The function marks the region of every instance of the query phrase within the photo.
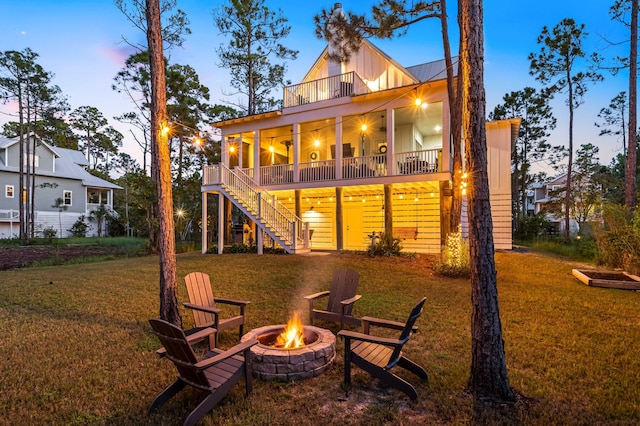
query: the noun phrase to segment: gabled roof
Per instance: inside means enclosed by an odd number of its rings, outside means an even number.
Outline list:
[[[420,83],[419,79],[396,61],[368,40],[363,38],[361,49],[364,48],[369,49],[384,59],[389,64],[396,68],[415,84]],[[301,82],[305,82],[310,80],[315,71],[323,66],[325,62],[329,61],[328,54],[329,50],[327,45],[313,64],[303,78]]]
[[[89,165],[82,152],[75,150],[57,147],[54,148],[45,142],[40,141],[41,145],[45,147],[53,153],[56,158],[55,163],[55,172],[37,170],[35,175],[53,177],[66,179],[81,180],[84,186],[101,188],[116,189],[123,189],[117,185],[95,176],[86,171],[83,166]],[[0,137],[0,149],[5,149],[19,142],[19,138],[13,138],[9,139]],[[0,171],[4,171],[18,173],[18,167],[7,167],[4,163],[0,162]]]
[[[6,149],[20,142],[20,137],[7,138],[0,136],[0,149]],[[55,157],[59,157],[59,155],[53,147],[47,143],[38,138],[40,144],[46,148],[53,153]],[[29,136],[32,137],[34,136]]]

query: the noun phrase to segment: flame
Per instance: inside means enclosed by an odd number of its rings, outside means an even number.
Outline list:
[[[303,324],[299,317],[298,312],[294,312],[293,317],[288,321],[287,325],[281,334],[277,338],[275,346],[279,348],[289,349],[293,349],[305,346],[304,337]]]

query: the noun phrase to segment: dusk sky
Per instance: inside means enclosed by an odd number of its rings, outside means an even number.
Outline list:
[[[125,137],[124,151],[141,161],[139,149],[131,137],[127,126],[117,123],[112,117],[134,109],[125,95],[114,92],[111,87],[115,76],[133,50],[121,40],[145,41],[145,35],[131,25],[110,0],[0,0],[3,22],[0,32],[0,51],[30,49],[39,54],[38,63],[55,75],[53,80],[67,96],[72,109],[85,105],[96,106]],[[552,27],[567,16],[585,24],[589,34],[584,47],[587,52],[598,51],[609,63],[614,56],[625,56],[628,44],[609,48],[605,39],[618,42],[628,38],[621,24],[610,20],[608,10],[613,0],[546,0],[517,2],[489,0],[484,2],[485,24],[485,81],[488,113],[501,101],[505,93],[522,89],[527,86],[541,87],[529,73],[528,53],[540,51],[536,40],[544,25]],[[226,70],[218,68],[215,48],[225,41],[214,27],[212,9],[223,1],[178,0],[178,7],[187,13],[192,31],[183,47],[173,49],[169,54],[171,63],[190,65],[198,72],[201,82],[211,90],[212,103],[224,103],[223,91],[228,91],[230,78]],[[287,79],[298,83],[326,45],[314,35],[313,16],[323,8],[331,8],[335,1],[325,0],[311,3],[274,0],[266,0],[267,6],[273,9],[281,8],[292,27],[291,35],[283,42],[286,46],[300,51],[298,59],[289,64]],[[598,136],[599,130],[594,126],[599,110],[628,85],[628,74],[624,72],[615,77],[603,70],[605,81],[589,87],[583,103],[576,111],[574,144],[576,148],[585,143],[593,143],[600,147],[600,162],[606,164],[622,147],[621,140]],[[439,23],[434,19],[415,24],[404,37],[388,40],[371,40],[379,47],[402,65],[409,66],[440,59],[443,55]],[[559,125],[550,138],[552,145],[565,144],[568,138],[568,110],[562,96],[551,103]],[[343,9],[363,12],[373,2],[342,0]],[[13,119],[11,105],[0,105],[0,124]],[[450,27],[454,32],[456,11],[450,10]],[[458,46],[456,36],[451,46]]]

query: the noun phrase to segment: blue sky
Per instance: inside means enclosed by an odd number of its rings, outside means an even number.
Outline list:
[[[111,118],[133,109],[126,97],[111,90],[113,79],[132,49],[121,41],[123,36],[131,40],[144,40],[144,35],[130,24],[110,0],[0,0],[0,8],[4,17],[0,32],[0,51],[31,49],[40,55],[38,59],[44,69],[55,74],[53,82],[67,95],[72,108],[87,105],[96,106],[126,138],[124,150],[136,158],[140,158],[139,150],[127,128]],[[624,53],[626,46],[608,47],[605,39],[621,42],[626,36],[621,24],[610,20],[608,9],[613,0],[550,0],[528,1],[485,0],[485,81],[488,113],[501,101],[505,93],[522,89],[527,86],[541,87],[529,73],[528,53],[540,51],[536,39],[545,24],[551,28],[566,16],[585,24],[589,34],[584,47],[588,52],[597,50],[608,59]],[[189,64],[196,69],[203,84],[210,88],[213,103],[223,103],[222,91],[228,91],[229,76],[226,70],[217,67],[215,49],[223,40],[214,26],[212,10],[223,1],[178,0],[178,6],[186,12],[191,22],[192,35],[188,36],[183,48],[176,48],[170,52],[171,63]],[[295,83],[300,80],[324,48],[325,43],[314,36],[313,17],[322,7],[331,8],[334,0],[321,0],[309,4],[278,0],[266,0],[267,6],[273,9],[281,8],[292,27],[291,36],[284,41],[287,46],[300,51],[297,61],[290,63],[287,78]],[[621,148],[621,142],[614,138],[599,137],[594,123],[600,110],[627,85],[627,73],[614,77],[604,70],[605,81],[590,87],[581,106],[576,110],[574,146],[592,142],[599,146],[601,162],[607,164]],[[442,44],[438,21],[430,20],[415,25],[401,38],[371,41],[402,65],[409,66],[442,58]],[[549,140],[553,144],[565,144],[568,139],[568,111],[562,98],[551,102],[559,124]],[[372,2],[346,0],[342,2],[344,9],[363,12]],[[0,104],[0,124],[10,120],[11,106]],[[455,28],[455,10],[450,10],[452,33]],[[451,43],[457,47],[457,36]]]

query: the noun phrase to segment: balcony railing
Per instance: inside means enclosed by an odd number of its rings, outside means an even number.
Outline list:
[[[366,91],[366,86],[358,76],[353,71],[347,73],[289,86],[284,88],[284,107],[291,107],[337,98],[345,97]]]
[[[343,158],[341,165],[341,179],[359,179],[392,176],[427,174],[441,172],[442,168],[440,157],[441,149],[433,149],[398,153],[393,155],[393,173],[387,165],[387,154],[378,154],[366,156]],[[290,184],[300,182],[324,182],[336,180],[338,177],[336,160],[323,160],[321,161],[305,162],[299,163],[298,170],[299,174],[296,179],[293,164],[282,164],[270,166],[263,166],[259,168],[259,185],[264,186]],[[212,174],[212,166],[206,166],[203,181],[204,185],[217,184],[218,175]],[[253,180],[253,169],[243,169]]]

